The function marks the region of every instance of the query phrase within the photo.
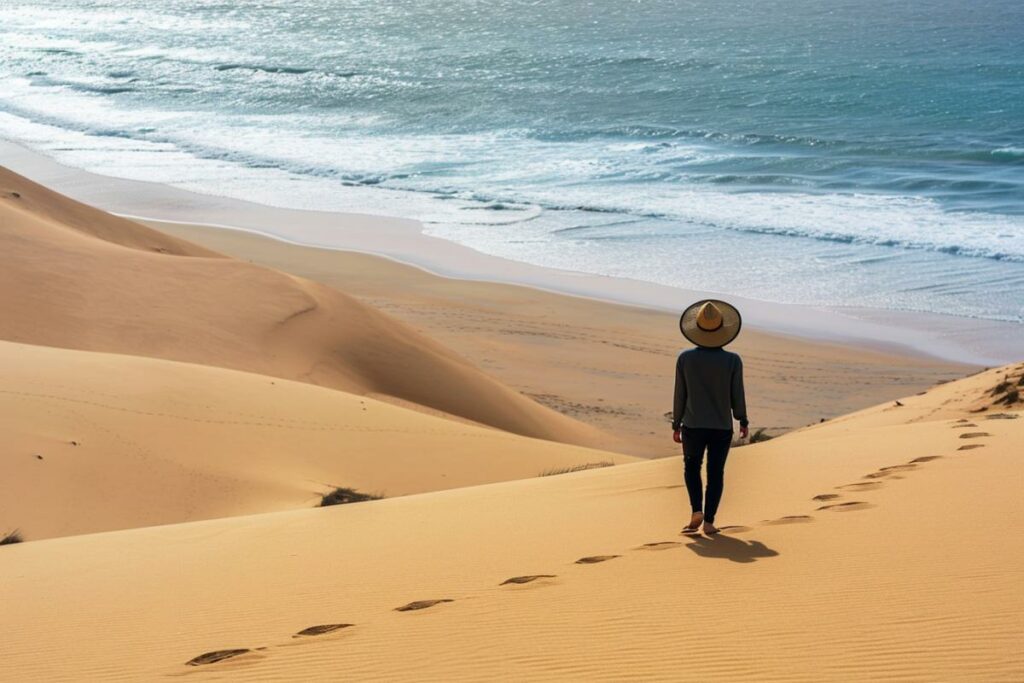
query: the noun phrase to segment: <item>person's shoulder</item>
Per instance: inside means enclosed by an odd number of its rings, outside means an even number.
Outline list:
[[[722,349],[729,359],[730,362],[735,363],[741,363],[742,359],[738,353]]]

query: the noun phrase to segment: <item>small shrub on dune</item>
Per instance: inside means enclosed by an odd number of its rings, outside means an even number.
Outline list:
[[[338,487],[332,491],[323,495],[319,507],[356,503],[382,499],[385,496],[374,494],[363,493],[350,488]]]
[[[1008,377],[1005,377],[1003,381],[999,382],[996,386],[992,388],[991,393],[992,396],[996,396],[1005,392],[1009,390],[1011,386],[1010,382]]]
[[[1020,393],[1017,388],[1013,388],[1008,391],[1000,398],[995,401],[995,404],[1011,405],[1021,402]]]
[[[23,537],[21,535],[19,530],[15,529],[15,530],[0,538],[0,546],[4,545],[8,545],[23,542]]]
[[[562,468],[555,468],[543,471],[539,476],[551,476],[570,473],[587,470],[614,466],[614,463],[610,461],[602,461],[598,462],[588,463]]]

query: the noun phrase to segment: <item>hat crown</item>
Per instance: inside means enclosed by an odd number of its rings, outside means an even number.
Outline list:
[[[714,331],[720,328],[723,324],[723,317],[721,311],[713,302],[707,301],[699,309],[696,316],[696,323],[699,328],[706,331]]]

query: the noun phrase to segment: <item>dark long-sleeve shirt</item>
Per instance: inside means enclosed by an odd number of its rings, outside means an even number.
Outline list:
[[[681,353],[677,359],[672,427],[675,431],[682,425],[693,428],[703,428],[732,430],[732,417],[736,417],[742,428],[748,425],[743,381],[742,362],[739,355],[722,349],[710,349],[697,347]]]

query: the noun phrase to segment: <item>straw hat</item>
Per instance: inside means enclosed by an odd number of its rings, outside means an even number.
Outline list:
[[[683,313],[680,319],[680,330],[687,339],[698,346],[706,348],[719,348],[733,341],[740,332],[742,321],[740,314],[736,308],[726,302],[719,300],[701,300],[689,306]]]

